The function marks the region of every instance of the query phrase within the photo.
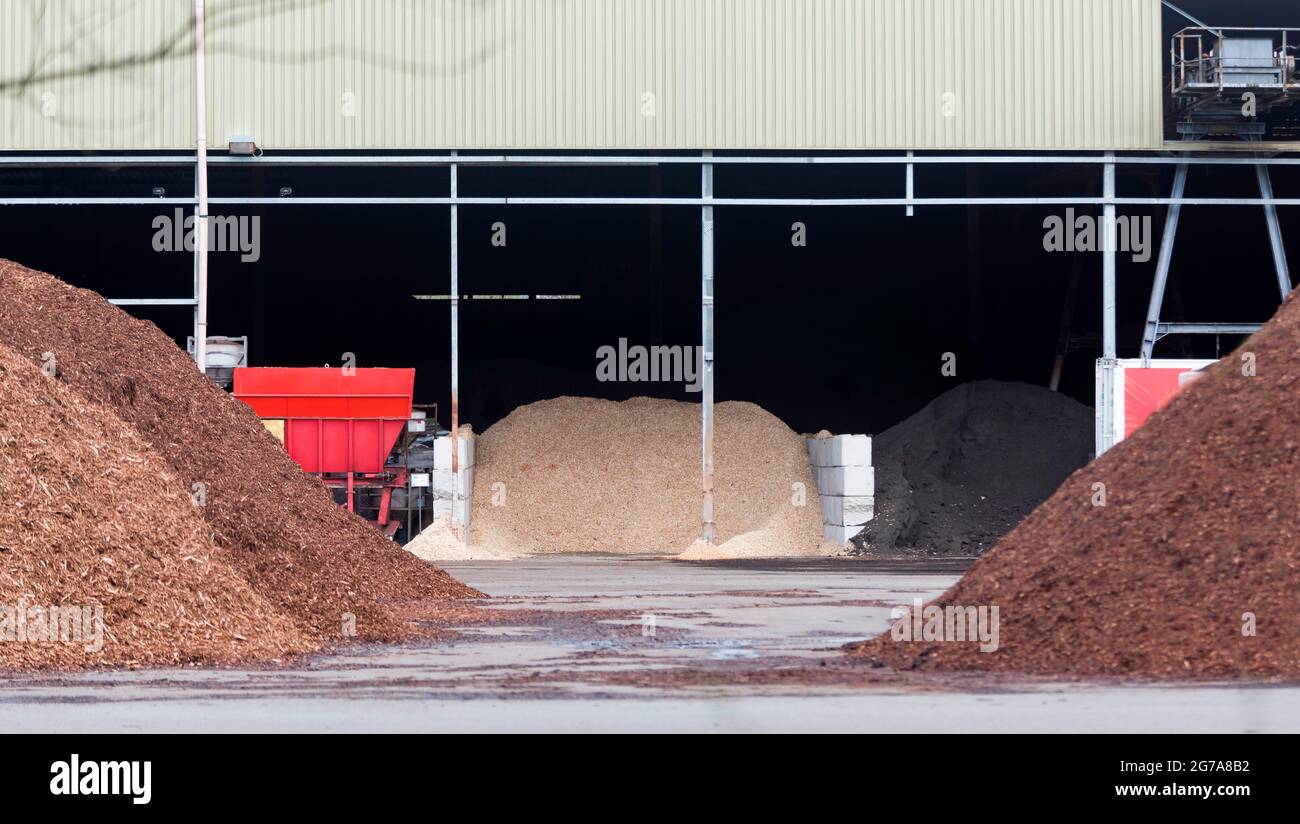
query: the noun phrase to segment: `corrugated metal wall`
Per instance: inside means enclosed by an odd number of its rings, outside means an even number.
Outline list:
[[[145,3],[122,0],[5,0],[0,3],[0,149],[192,148],[194,144],[193,76],[189,62],[165,54],[169,44],[192,55],[192,4],[179,0]]]
[[[251,134],[265,148],[363,148],[1150,149],[1162,144],[1160,0],[318,0],[208,0],[211,146],[219,148],[234,134]],[[5,149],[149,149],[193,147],[191,0],[9,0],[0,5],[0,131]]]

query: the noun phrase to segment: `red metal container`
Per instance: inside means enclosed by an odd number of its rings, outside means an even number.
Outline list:
[[[411,415],[415,369],[357,368],[346,374],[342,368],[236,368],[234,378],[234,397],[248,404],[261,418],[285,420],[285,449],[304,470],[311,473],[377,473],[383,470],[384,462]]]
[[[406,368],[306,368],[235,368],[232,394],[251,407],[260,418],[284,420],[284,448],[305,472],[321,475],[328,486],[346,490],[348,510],[354,510],[354,494],[357,487],[382,489],[382,503],[377,517],[381,527],[397,527],[387,522],[391,490],[405,485],[405,472],[401,468],[384,466],[412,413],[414,369]],[[330,479],[325,475],[338,475],[346,478]]]

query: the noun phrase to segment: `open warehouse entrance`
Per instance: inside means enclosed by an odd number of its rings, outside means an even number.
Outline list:
[[[196,361],[205,368],[209,334],[234,335],[245,364],[416,365],[420,380],[404,402],[435,402],[451,432],[451,477],[457,478],[459,422],[492,426],[532,402],[561,395],[619,399],[648,394],[691,401],[700,392],[701,535],[713,543],[714,401],[754,399],[797,432],[879,432],[925,410],[947,390],[998,378],[1096,403],[1095,454],[1122,437],[1114,378],[1130,333],[1147,359],[1157,345],[1206,354],[1257,328],[1268,280],[1198,306],[1185,298],[1189,274],[1173,266],[1181,207],[1266,211],[1274,292],[1291,290],[1280,216],[1269,168],[1291,169],[1266,121],[1297,92],[1293,29],[1209,29],[1190,13],[1149,0],[1098,8],[1067,0],[1027,9],[1016,27],[1000,26],[969,5],[947,2],[917,21],[911,7],[863,1],[829,16],[791,17],[773,10],[734,21],[730,7],[689,5],[632,22],[603,7],[583,22],[569,9],[502,6],[503,16],[438,16],[417,5],[379,21],[395,52],[412,49],[412,29],[448,63],[434,72],[423,48],[401,60],[342,59],[348,74],[335,116],[305,121],[237,94],[246,68],[296,94],[302,75],[229,49],[243,23],[213,16],[211,122],[203,3],[195,5],[192,61],[178,66],[194,81],[192,161],[186,116],[143,120],[136,135],[26,119],[5,165],[22,191],[6,205],[173,209],[150,220],[151,251],[182,259],[185,211],[239,229],[236,251],[196,248],[192,297],[176,291],[183,269],[154,284],[116,280],[97,289],[154,316],[192,310]],[[576,55],[563,34],[580,22],[599,24],[638,49],[642,32],[662,28],[695,64],[680,76],[654,60],[645,74],[621,75],[619,41]],[[611,381],[602,353],[639,353],[648,345],[699,365],[699,381],[640,377],[620,363]],[[92,61],[66,71],[113,95],[136,80]],[[791,46],[771,72],[747,72],[755,57],[732,37]],[[558,89],[582,94],[584,118],[522,104]],[[540,52],[520,50],[516,32],[540,25],[553,36]],[[1253,170],[1258,192],[1217,193],[1240,183],[1226,174]],[[378,77],[402,99],[358,97]],[[968,409],[953,412],[953,436],[968,437]],[[1236,114],[1235,89],[1251,89],[1250,113]],[[1225,176],[1187,186],[1190,167]],[[450,307],[449,334],[435,332],[440,303]],[[67,88],[73,110],[87,107],[86,89]],[[1136,331],[1123,315],[1150,300]],[[883,99],[880,78],[911,91]],[[110,196],[117,174],[136,191]],[[1091,371],[1076,365],[1088,352],[1101,356]],[[905,54],[919,62],[893,77]],[[1138,274],[1157,261],[1151,287]],[[31,83],[14,81],[19,100]]]
[[[1100,351],[1100,254],[1045,251],[1043,220],[1065,210],[1059,206],[922,206],[909,218],[902,207],[735,207],[716,207],[718,399],[752,399],[800,431],[881,431],[952,387],[940,368],[943,352],[957,354],[956,380],[1050,382],[1071,281],[1078,281],[1060,390],[1084,403],[1093,403],[1093,360]],[[472,298],[461,303],[462,413],[477,429],[487,427],[521,404],[565,394],[620,399],[641,394],[692,400],[680,384],[599,381],[596,350],[626,337],[630,345],[695,345],[699,338],[699,209],[667,206],[461,206],[461,293],[472,296],[527,295],[528,299]],[[211,255],[211,334],[248,335],[252,365],[338,365],[346,351],[356,353],[359,365],[410,365],[417,369],[416,402],[447,404],[449,347],[446,302],[416,298],[447,294],[447,206],[281,206],[220,210],[260,217],[259,258],[245,263],[235,251]],[[153,220],[168,207],[8,208],[0,233],[9,257],[114,298],[183,296],[191,289],[191,255],[155,251]],[[1257,207],[1195,207],[1185,209],[1168,294],[1171,320],[1257,321],[1270,316],[1278,301],[1264,221]],[[625,196],[644,193],[689,197],[699,188],[697,167],[462,168],[462,192],[468,196]],[[296,196],[363,196],[382,188],[396,198],[446,191],[447,169],[273,169],[216,171],[213,196],[274,197],[286,187]],[[718,167],[718,190],[733,197],[897,197],[903,171],[896,167]],[[917,167],[917,188],[923,197],[1052,197],[1100,190],[1097,168],[1045,166]],[[181,193],[193,184],[189,170],[132,168],[127,172],[73,170],[4,172],[2,195],[56,196],[70,189],[146,195],[155,186]],[[1124,209],[1152,221],[1147,263],[1118,256],[1118,335],[1122,355],[1137,355],[1165,206]],[[1255,197],[1253,173],[1249,167],[1193,167],[1188,197]],[[1168,197],[1172,167],[1127,167],[1120,177],[1120,197]],[[1161,356],[1212,357],[1234,346],[1237,337],[1169,337],[1155,351]],[[187,307],[131,308],[182,343],[193,327]],[[1271,172],[1281,197],[1300,188],[1296,168],[1282,165]],[[1282,209],[1283,236],[1296,237],[1296,212]]]
[[[992,380],[1049,386],[1088,404],[1094,388],[1093,361],[1102,348],[1101,255],[1084,243],[1071,250],[1052,246],[1048,228],[1053,217],[1100,214],[1102,157],[1077,156],[1079,162],[918,162],[911,171],[915,204],[861,205],[876,199],[897,200],[907,172],[897,157],[846,164],[729,163],[722,155],[715,166],[716,198],[742,205],[715,205],[717,399],[756,402],[798,431],[883,432],[960,384]],[[680,161],[573,167],[461,165],[458,212],[460,419],[481,431],[523,405],[564,395],[621,400],[644,395],[696,402],[688,380],[608,381],[598,368],[606,346],[698,346],[700,269],[699,163]],[[274,198],[276,203],[237,207],[258,220],[256,247],[211,255],[209,333],[248,337],[251,366],[404,365],[417,369],[416,403],[438,404],[448,425],[447,206],[400,202],[450,185],[445,166],[322,168],[269,165],[251,170],[214,166],[213,198]],[[1190,321],[1263,320],[1278,300],[1264,223],[1257,209],[1228,203],[1255,196],[1250,165],[1196,166],[1186,197],[1224,202],[1188,208],[1164,315]],[[30,243],[28,262],[108,295],[127,299],[183,293],[188,254],[157,250],[156,208],[69,206],[72,224],[10,223],[13,249]],[[1137,352],[1174,166],[1121,160],[1115,195],[1136,230],[1116,264],[1116,332],[1121,354]],[[891,544],[943,546],[956,553],[983,550],[1089,455],[1070,448],[1011,505],[993,507],[992,520],[953,540],[878,525]],[[186,172],[140,166],[129,170],[77,169],[16,172],[25,196],[58,196],[63,190],[185,190]],[[1216,357],[1237,340],[1226,335],[1170,339],[1159,344],[1162,355]],[[142,311],[180,341],[188,330],[186,307],[150,307]],[[610,199],[609,205],[505,203],[507,199]],[[949,435],[970,438],[969,409],[958,407]],[[98,236],[96,245],[60,245],[49,232]],[[1294,184],[1294,166],[1274,167],[1275,186],[1285,194]],[[1041,441],[1017,444],[1032,453],[1062,440],[1049,426]],[[1041,474],[1023,461],[983,475]],[[1081,416],[1061,408],[1062,425],[1082,435]],[[1015,396],[1003,427],[1014,431],[1016,414],[1022,389],[1006,389]],[[990,438],[989,455],[1017,440],[1003,432]],[[393,204],[358,203],[380,186]],[[628,197],[663,198],[659,204],[617,202]],[[979,485],[971,494],[981,502],[995,489]],[[1053,412],[1034,404],[1032,415],[1052,420]],[[852,205],[813,203],[848,198]]]

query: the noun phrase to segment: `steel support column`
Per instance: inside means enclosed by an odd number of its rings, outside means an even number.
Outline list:
[[[1103,179],[1103,216],[1101,234],[1103,256],[1102,321],[1103,354],[1096,367],[1096,387],[1095,452],[1099,457],[1115,443],[1111,411],[1113,407],[1111,383],[1117,357],[1116,320],[1116,251],[1117,235],[1115,198],[1116,194],[1116,172],[1113,153],[1107,153]]]
[[[206,354],[208,291],[208,211],[206,93],[204,0],[195,0],[196,158],[195,163],[196,189],[195,220],[194,224],[195,238],[194,248],[195,254],[194,281],[195,300],[194,317],[195,361],[200,372],[206,374]]]
[[[1276,206],[1270,202],[1273,198],[1273,190],[1270,174],[1267,166],[1259,164],[1256,169],[1261,196],[1266,202],[1264,206],[1272,254],[1274,259],[1275,269],[1281,296],[1283,300],[1291,293],[1292,287]]]
[[[1116,208],[1114,201],[1116,194],[1116,170],[1113,153],[1106,153],[1107,162],[1104,168],[1104,176],[1103,197],[1105,202],[1103,224],[1104,239],[1103,256],[1103,358],[1114,360],[1117,356],[1116,317],[1117,312],[1116,299],[1116,245],[1117,241]]]
[[[1154,346],[1159,336],[1159,320],[1170,269],[1182,207],[1180,201],[1184,196],[1189,166],[1184,164],[1176,167],[1172,193],[1174,201],[1168,208],[1144,331],[1141,347],[1141,357],[1147,361],[1152,357]]]
[[[906,216],[911,217],[915,215],[915,208],[912,202],[915,195],[915,164],[911,162],[914,157],[914,152],[909,150],[907,154],[909,161],[906,167],[906,196],[908,203],[906,210]]]
[[[702,541],[712,544],[715,540],[714,497],[714,239],[714,208],[711,204],[714,192],[713,165],[705,161],[702,165],[702,198],[705,204],[701,207],[702,277],[702,341],[700,362],[702,399]],[[712,153],[706,150],[704,158],[711,158]]]
[[[451,351],[450,372],[450,407],[452,499],[451,524],[453,532],[463,542],[468,542],[468,530],[463,528],[459,518],[460,488],[458,432],[459,424],[458,355],[458,319],[459,297],[458,266],[458,171],[457,164],[453,161],[449,167],[451,204],[450,208],[450,347]],[[457,155],[453,150],[452,157]]]

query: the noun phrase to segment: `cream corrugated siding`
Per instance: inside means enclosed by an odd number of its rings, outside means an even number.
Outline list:
[[[219,148],[233,135],[246,134],[271,149],[547,148],[552,149],[1152,149],[1162,145],[1160,0],[482,0],[478,2],[371,0],[208,0],[210,143]],[[0,127],[6,149],[180,149],[193,147],[191,1],[50,0],[0,3]]]
[[[92,0],[0,1],[0,149],[29,149],[193,147],[193,76],[189,65],[164,56],[169,43],[187,51],[192,45],[192,7],[173,1],[150,3]]]

